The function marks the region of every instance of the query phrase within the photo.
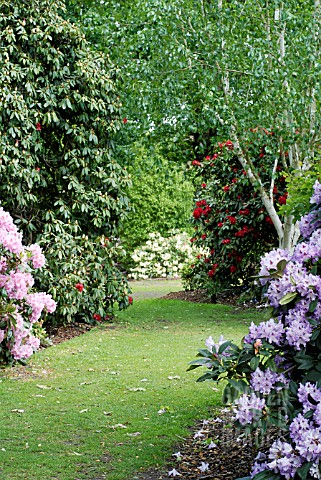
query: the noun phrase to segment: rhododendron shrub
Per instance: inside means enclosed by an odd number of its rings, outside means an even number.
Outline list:
[[[183,278],[188,288],[207,288],[209,292],[215,293],[231,286],[244,285],[249,281],[249,277],[257,271],[259,257],[277,244],[277,235],[271,219],[268,215],[259,196],[253,189],[233,150],[233,145],[231,141],[218,144],[214,153],[201,161],[194,161],[191,166],[195,172],[198,189],[195,206],[192,216],[195,233],[190,242],[209,249],[211,255],[205,255],[195,258],[190,269],[184,271]],[[251,152],[261,173],[261,180],[269,185],[273,168],[272,156],[267,153],[269,148]],[[273,173],[274,177],[273,187],[270,193],[276,205],[281,205],[286,203],[285,179],[278,167]],[[270,137],[267,141],[271,142]]]
[[[45,258],[39,245],[35,244],[25,247],[22,243],[22,237],[9,214],[0,207],[0,364],[6,364],[27,359],[38,349],[40,341],[34,333],[33,328],[41,322],[41,316],[43,312],[54,312],[56,304],[52,297],[46,293],[33,291],[34,279],[32,274],[33,270],[43,267]]]
[[[295,248],[293,254],[281,249],[274,250],[264,255],[261,260],[260,281],[264,288],[266,298],[271,306],[266,320],[257,325],[252,323],[241,347],[222,339],[216,345],[211,336],[206,342],[207,348],[199,351],[200,359],[190,363],[192,369],[204,364],[210,370],[198,380],[212,379],[216,381],[228,380],[224,392],[224,401],[234,402],[235,423],[247,431],[258,430],[264,436],[269,425],[277,425],[280,430],[280,438],[274,441],[269,450],[259,454],[248,479],[262,480],[275,479],[306,479],[321,478],[321,288],[321,184],[317,181],[314,186],[314,192],[311,198],[312,210],[300,220],[300,230],[303,238]]]
[[[80,29],[61,16],[66,11],[62,0],[31,0],[27,2],[2,2],[0,21],[0,64],[0,132],[0,198],[3,208],[11,213],[16,223],[23,232],[26,243],[40,243],[46,253],[47,265],[39,276],[42,285],[49,289],[59,304],[54,319],[69,323],[73,313],[75,319],[83,316],[88,298],[93,299],[95,306],[89,305],[87,316],[99,308],[106,309],[101,299],[108,298],[115,285],[120,285],[119,292],[111,294],[122,305],[123,281],[115,263],[108,260],[113,249],[107,247],[94,258],[99,237],[118,237],[120,225],[130,208],[126,190],[130,183],[128,173],[115,159],[115,135],[124,125],[120,99],[115,83],[119,73],[107,54],[93,50]],[[106,285],[106,272],[98,282],[94,278],[99,275],[100,269],[88,273],[88,267],[99,263],[108,266],[108,281]],[[74,296],[74,277],[87,286],[82,293],[82,300]],[[77,268],[72,264],[76,258]],[[90,292],[87,287],[90,282]]]
[[[153,232],[149,234],[149,240],[143,245],[135,250],[131,256],[135,264],[128,275],[135,280],[139,279],[174,277],[179,275],[186,264],[192,260],[196,254],[203,255],[208,253],[205,249],[201,249],[194,246],[189,242],[189,235],[185,232],[180,232],[173,230],[170,237],[163,237],[159,232]]]
[[[57,302],[57,308],[54,314],[50,316],[50,323],[56,325],[77,322],[94,323],[98,320],[108,319],[113,313],[114,308],[117,304],[118,309],[123,309],[129,306],[128,296],[131,292],[127,281],[117,262],[121,260],[125,253],[115,237],[108,237],[101,235],[94,238],[82,235],[70,226],[67,231],[66,225],[62,225],[60,236],[56,236],[54,232],[44,234],[41,243],[43,245],[47,260],[47,265],[37,274],[37,278],[43,287]]]

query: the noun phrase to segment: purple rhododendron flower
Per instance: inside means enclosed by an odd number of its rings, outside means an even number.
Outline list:
[[[310,203],[313,204],[320,204],[321,202],[321,185],[317,179],[313,187],[314,191],[314,192],[310,199]]]
[[[258,420],[262,415],[262,411],[266,404],[264,399],[259,398],[254,392],[250,396],[243,394],[239,399],[235,401],[236,409],[234,409],[235,417],[243,426],[248,423],[252,423],[253,420]]]

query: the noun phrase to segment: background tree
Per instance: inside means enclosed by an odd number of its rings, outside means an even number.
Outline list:
[[[105,43],[118,63],[126,80],[123,90],[133,134],[147,133],[149,138],[163,139],[162,146],[175,156],[179,150],[183,156],[208,154],[212,141],[231,139],[240,163],[245,170],[253,188],[257,191],[276,229],[280,245],[290,249],[297,240],[298,232],[291,215],[280,216],[272,196],[276,167],[281,166],[284,171],[300,175],[314,160],[320,139],[320,114],[319,55],[320,5],[319,0],[304,2],[292,1],[242,1],[192,2],[188,0],[176,0],[170,3],[160,0],[146,1],[142,0],[132,5],[128,2],[106,2],[97,9],[97,2],[91,2],[91,7],[83,19],[88,28],[93,28],[93,18],[101,20],[92,40],[101,47]],[[253,162],[249,146],[253,140],[253,132],[258,126],[260,135],[255,135],[256,147],[261,148],[266,144],[265,131],[274,135],[277,140],[272,163],[268,167],[270,174],[270,185],[263,185]]]
[[[123,224],[120,235],[127,254],[127,261],[131,262],[131,253],[139,246],[148,240],[149,233],[156,232],[165,237],[173,236],[173,230],[191,233],[192,229],[190,222],[191,209],[193,204],[194,188],[192,182],[185,177],[179,165],[174,165],[159,154],[156,149],[152,152],[140,144],[132,145],[131,157],[128,161],[128,171],[131,177],[132,185],[128,190],[128,194],[132,208]],[[126,261],[126,267],[130,266]]]
[[[120,307],[128,306],[127,283],[115,266],[113,236],[117,235],[119,223],[128,211],[128,200],[123,190],[129,183],[127,174],[113,158],[113,136],[122,126],[121,105],[115,86],[117,70],[106,54],[92,50],[79,28],[63,18],[64,4],[59,0],[33,0],[27,3],[1,1],[0,34],[0,133],[1,154],[0,175],[0,197],[3,207],[9,211],[25,234],[26,242],[39,241],[47,252],[48,266],[41,277],[42,283],[59,302],[55,320],[63,318],[89,320],[95,314],[102,316],[109,312],[113,303],[118,302]],[[87,267],[96,263],[105,269],[100,274]],[[74,286],[80,282],[88,294],[80,296],[81,291]],[[96,245],[101,245],[99,253]]]

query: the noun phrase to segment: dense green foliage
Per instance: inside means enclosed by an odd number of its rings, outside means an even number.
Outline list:
[[[261,255],[268,251],[278,244],[275,230],[270,217],[262,204],[261,200],[257,193],[253,192],[245,171],[240,167],[232,142],[228,140],[217,145],[213,150],[213,155],[209,155],[201,162],[194,160],[189,167],[195,172],[195,182],[198,187],[196,198],[196,203],[193,213],[194,235],[191,240],[196,245],[207,249],[207,253],[196,257],[188,268],[184,269],[183,276],[185,287],[191,289],[206,288],[209,294],[213,295],[232,286],[234,291],[239,287],[242,291],[250,286],[253,281],[251,277],[256,273]],[[269,184],[274,164],[274,156],[268,153],[274,141],[273,136],[265,134],[265,145],[258,152],[253,149],[252,156],[263,184]],[[274,180],[271,194],[275,203],[279,207],[287,203],[287,193],[285,189],[285,177],[279,167],[273,174]],[[253,132],[254,138],[258,132]]]
[[[89,320],[92,311],[102,310],[106,313],[116,301],[126,305],[127,290],[124,280],[118,272],[108,246],[95,260],[95,245],[99,236],[109,237],[117,234],[119,221],[124,217],[128,208],[128,200],[124,192],[129,183],[128,175],[113,158],[113,136],[121,127],[121,104],[115,88],[116,69],[106,53],[92,51],[80,29],[61,17],[65,5],[59,0],[33,0],[29,2],[12,2],[2,1],[0,23],[0,145],[2,153],[0,168],[0,197],[3,207],[8,210],[24,232],[26,241],[41,241],[47,256],[48,264],[42,280],[46,278],[45,285],[62,306],[57,309],[56,320],[70,319],[80,311],[83,318]],[[91,262],[104,263],[108,278],[117,277],[114,294],[103,282],[96,286],[92,281],[90,295],[77,303],[77,310],[69,298],[63,299],[64,294],[74,288],[74,277],[78,279]],[[56,259],[63,259],[68,263],[76,255],[81,265],[77,264],[67,282],[60,283],[60,271],[56,269]],[[67,271],[73,270],[73,263],[69,263]],[[80,239],[86,236],[87,247]],[[93,258],[87,257],[88,247]]]
[[[184,178],[183,171],[177,165],[167,161],[156,152],[150,154],[145,148],[136,146],[133,150],[132,159],[128,167],[132,182],[132,186],[127,192],[131,202],[131,210],[123,224],[121,235],[128,252],[132,252],[135,248],[147,240],[149,232],[157,232],[166,237],[171,230],[183,230],[190,229],[189,222],[194,190],[192,183]]]
[[[286,177],[287,190],[289,195],[286,204],[280,208],[281,212],[287,214],[292,214],[297,221],[309,210],[310,204],[310,199],[313,192],[313,186],[317,178],[320,182],[321,176],[321,165],[319,159],[309,170],[305,171],[304,176],[298,176],[294,173]]]
[[[270,193],[273,182],[273,171],[269,183],[262,184],[252,153],[251,131],[258,127],[274,133],[276,141],[270,153],[285,172],[300,176],[315,160],[315,153],[320,142],[320,85],[319,81],[320,57],[320,2],[300,2],[289,0],[281,3],[260,1],[240,1],[194,2],[190,0],[173,0],[170,4],[164,0],[121,2],[114,1],[104,2],[93,1],[81,2],[72,1],[73,5],[82,5],[81,21],[91,36],[91,41],[99,48],[108,49],[120,68],[123,82],[120,86],[128,120],[126,139],[139,137],[148,144],[159,144],[168,157],[183,160],[201,159],[210,152],[218,138],[230,138],[235,146],[235,152],[251,183],[251,188],[258,193],[273,222],[281,245],[291,249],[298,239],[291,214],[283,218]],[[257,138],[256,148],[262,147],[261,139]]]

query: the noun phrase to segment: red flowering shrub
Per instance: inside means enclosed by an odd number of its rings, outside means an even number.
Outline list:
[[[183,274],[185,287],[191,289],[206,288],[211,295],[228,288],[240,286],[244,287],[248,285],[249,277],[254,275],[261,255],[277,245],[277,236],[271,219],[267,214],[259,195],[253,189],[233,150],[233,144],[229,140],[224,143],[219,143],[212,155],[206,156],[202,162],[194,160],[191,167],[196,173],[195,181],[198,187],[195,208],[192,215],[192,221],[195,231],[192,243],[209,249],[210,254],[199,256],[193,262],[193,268],[186,268]],[[286,202],[285,180],[279,167],[274,174],[274,185],[270,186],[274,162],[274,158],[266,153],[269,149],[253,147],[253,161],[260,171],[260,178],[274,198],[275,204],[280,206]],[[269,141],[274,140],[269,137]]]

